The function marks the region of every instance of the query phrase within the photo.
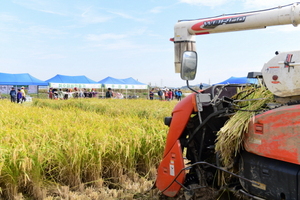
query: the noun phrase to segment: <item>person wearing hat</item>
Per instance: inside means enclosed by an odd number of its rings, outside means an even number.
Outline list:
[[[14,87],[12,87],[10,91],[11,102],[15,103],[16,101],[16,97],[17,93]]]
[[[22,86],[21,89],[22,96],[21,103],[26,101],[26,94],[24,88],[24,86]]]

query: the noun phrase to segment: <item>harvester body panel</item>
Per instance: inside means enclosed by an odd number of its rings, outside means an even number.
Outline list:
[[[262,69],[262,73],[264,80],[267,87],[273,94],[280,97],[284,97],[300,95],[300,51],[292,51],[288,52],[283,52],[274,57],[268,62],[264,66]]]
[[[300,105],[292,105],[288,106],[283,106],[279,108],[274,109],[255,116],[250,120],[249,125],[249,131],[245,134],[244,145],[246,151],[262,156],[279,160],[296,164],[300,164]]]
[[[164,157],[168,154],[170,150],[181,135],[187,124],[193,111],[194,107],[192,103],[195,94],[191,94],[183,99],[183,100],[176,105],[172,113],[172,119],[168,133],[164,153]]]
[[[185,166],[182,154],[182,151],[181,146],[179,140],[177,140],[169,152],[164,158],[161,162],[158,169],[158,173],[157,177],[156,186],[164,195],[171,197],[173,197],[178,193],[182,186],[180,184],[184,184],[185,174],[185,170],[181,171]]]

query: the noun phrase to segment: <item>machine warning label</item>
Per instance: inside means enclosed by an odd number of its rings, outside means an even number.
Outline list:
[[[261,145],[262,143],[263,142],[259,139],[258,139],[251,137],[250,139],[249,137],[249,142],[255,144]]]
[[[279,70],[279,66],[273,66],[266,68],[265,72],[271,74],[278,74],[280,69]]]
[[[170,164],[169,168],[170,166],[170,174],[171,176],[175,176],[175,171],[174,162],[175,161],[171,160]]]

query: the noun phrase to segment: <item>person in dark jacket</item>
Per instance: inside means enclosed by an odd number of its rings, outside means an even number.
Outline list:
[[[111,89],[112,88],[108,88],[107,92],[106,93],[106,98],[112,98],[113,97],[113,93]]]
[[[152,88],[149,93],[149,96],[150,100],[153,100],[154,96],[154,88]]]
[[[163,93],[161,89],[159,88],[158,92],[159,100],[162,100]]]
[[[21,89],[18,89],[17,96],[17,103],[22,103],[22,96],[23,98],[22,94]]]
[[[203,88],[203,84],[201,82],[199,86],[200,90],[204,89]]]
[[[15,103],[16,101],[17,92],[16,91],[14,87],[12,87],[10,91],[11,102]]]

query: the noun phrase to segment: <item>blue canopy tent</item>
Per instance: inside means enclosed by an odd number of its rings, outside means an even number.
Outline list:
[[[27,73],[14,74],[6,73],[0,73],[0,78],[1,92],[2,93],[8,94],[11,86],[15,86],[16,88],[20,87],[19,88],[23,86],[27,88],[29,94],[30,93],[38,93],[38,86],[47,86],[48,84],[47,82],[40,80],[34,77]]]
[[[117,79],[109,76],[99,81],[98,83],[101,83],[104,88],[121,89],[148,89],[148,88],[147,84],[142,83],[137,81],[131,77],[129,78],[121,79]]]
[[[4,73],[0,73],[0,85],[33,85],[44,86],[48,85],[47,82],[40,80],[34,77],[27,73],[15,74]]]
[[[126,83],[125,84],[129,85],[133,88],[131,89],[148,89],[148,85],[140,82],[136,80],[131,77],[124,79],[120,79],[122,80]]]
[[[57,74],[57,75],[45,81],[46,82],[49,84],[49,87],[56,88],[75,88],[73,87],[82,88],[101,88],[101,84],[100,84],[97,82],[82,75],[80,76],[69,76]]]
[[[246,77],[233,77],[233,76],[221,82],[214,84],[213,85],[231,84],[253,84],[257,83],[257,80],[255,79],[250,79]]]
[[[120,88],[125,87],[125,82],[123,80],[114,78],[109,76],[97,82],[99,83],[103,86],[101,87],[108,88],[115,88],[122,89]]]
[[[99,83],[102,85],[102,88],[122,89],[126,89],[126,97],[127,95],[127,90],[130,89],[148,89],[148,85],[137,81],[131,77],[123,79],[117,79],[109,76],[103,79],[98,82]]]

